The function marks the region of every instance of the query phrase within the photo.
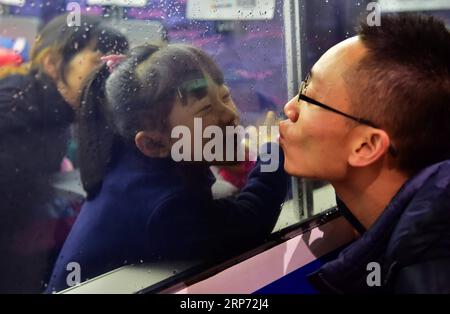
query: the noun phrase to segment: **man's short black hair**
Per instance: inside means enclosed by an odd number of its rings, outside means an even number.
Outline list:
[[[352,75],[345,75],[352,95],[352,109],[355,115],[364,117],[375,122],[388,132],[393,144],[398,151],[397,164],[400,169],[411,175],[432,164],[450,158],[450,34],[443,22],[431,16],[412,14],[391,14],[381,16],[381,26],[372,26],[362,23],[359,29],[359,37],[369,52],[352,71]]]

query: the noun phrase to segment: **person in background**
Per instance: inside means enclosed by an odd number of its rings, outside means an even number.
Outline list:
[[[381,25],[372,27],[363,23],[357,36],[341,42],[327,51],[313,67],[310,74],[300,86],[299,94],[284,107],[288,119],[280,123],[280,143],[285,153],[285,170],[292,175],[327,180],[334,186],[338,199],[338,206],[360,234],[360,238],[344,249],[336,259],[327,263],[309,277],[318,291],[336,293],[450,293],[450,49],[450,33],[442,22],[432,17],[405,14],[382,16]]]
[[[86,78],[101,61],[101,57],[107,53],[127,51],[128,45],[127,39],[116,31],[103,25],[101,19],[91,16],[81,16],[81,27],[67,27],[67,15],[61,15],[49,22],[38,35],[31,50],[31,62],[1,70],[0,86],[0,250],[2,258],[0,262],[0,292],[41,292],[48,277],[48,273],[70,227],[69,218],[74,214],[70,202],[56,197],[52,187],[51,176],[60,171],[67,150],[71,127],[75,118],[75,112],[80,105],[81,89]]]

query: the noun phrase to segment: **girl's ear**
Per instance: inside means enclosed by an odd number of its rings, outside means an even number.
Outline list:
[[[156,131],[141,131],[136,134],[135,139],[135,143],[137,147],[145,156],[155,158],[164,158],[170,156],[171,147],[169,139],[160,132]]]

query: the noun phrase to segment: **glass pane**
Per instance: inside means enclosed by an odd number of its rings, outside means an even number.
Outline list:
[[[89,81],[104,56],[122,54],[144,44],[188,44],[206,52],[222,71],[226,89],[220,88],[218,93],[230,92],[239,113],[239,124],[245,128],[262,126],[268,112],[280,113],[286,100],[284,30],[282,1],[210,1],[209,6],[203,1],[150,1],[98,1],[26,1],[15,5],[2,3],[0,45],[6,49],[13,61],[0,67],[0,84],[12,79],[28,80],[37,86],[34,95],[22,86],[12,98],[18,103],[8,103],[2,112],[1,121],[8,119],[25,134],[19,136],[7,127],[1,145],[2,151],[22,173],[24,165],[30,177],[21,177],[2,168],[8,180],[2,183],[2,189],[9,191],[9,183],[30,184],[29,203],[17,202],[25,194],[21,188],[10,194],[8,206],[2,209],[19,210],[29,218],[7,217],[12,222],[23,221],[23,227],[10,229],[11,236],[2,235],[5,242],[18,237],[12,245],[5,245],[6,267],[11,276],[2,276],[1,290],[7,292],[48,292],[57,291],[123,266],[140,264],[149,269],[150,277],[163,279],[161,273],[175,275],[188,268],[182,259],[192,266],[212,260],[204,252],[212,252],[216,261],[242,252],[245,243],[245,251],[263,243],[258,227],[267,202],[250,202],[240,192],[247,185],[247,176],[255,166],[254,160],[232,165],[220,164],[210,167],[216,181],[205,194],[200,178],[193,176],[192,190],[177,192],[175,204],[163,200],[150,215],[142,202],[151,202],[168,191],[157,190],[167,185],[164,181],[170,179],[172,168],[159,162],[151,171],[163,168],[168,172],[155,182],[135,181],[128,174],[113,182],[115,192],[109,191],[108,175],[112,177],[125,146],[136,142],[126,136],[138,136],[130,130],[141,122],[139,114],[122,129],[120,123],[101,112],[99,108],[85,109],[91,101],[85,87],[98,81]],[[143,64],[135,78],[131,76],[106,95],[124,89],[119,106],[137,97],[138,86],[128,88],[129,81],[147,73],[144,67],[153,61],[149,58],[135,62]],[[202,100],[202,81],[179,85],[175,95],[181,99],[186,95]],[[95,115],[96,125],[89,130],[98,135],[95,140],[83,133],[90,115]],[[154,187],[155,197],[137,196],[138,191]],[[139,169],[144,154],[141,150],[130,166]],[[39,118],[40,110],[48,104],[52,117]],[[158,214],[160,221],[166,220],[164,228],[149,226]],[[277,217],[273,216],[270,224],[265,225],[264,238],[268,237]],[[96,166],[107,151],[107,169]],[[212,84],[206,78],[207,86],[221,86],[211,71]],[[110,144],[111,133],[118,142],[119,154]],[[96,152],[87,163],[83,157],[85,150]],[[98,94],[96,106],[114,103],[108,97],[103,104]],[[281,198],[269,211],[277,213],[282,202]],[[97,191],[90,183],[100,177],[101,184]],[[211,194],[215,200],[205,207],[205,197]],[[37,135],[28,142],[23,141],[27,132]],[[245,216],[255,210],[261,210],[252,220]],[[158,253],[141,253],[150,247],[158,248]],[[100,24],[93,18],[85,22],[84,15],[94,16],[101,20]],[[142,102],[133,104],[127,112],[144,104],[145,98]],[[103,89],[96,85],[88,90],[96,93]],[[229,233],[231,238],[224,239],[220,228]],[[28,243],[25,251],[17,251],[23,242]],[[193,211],[191,216],[179,217],[183,212]],[[181,267],[167,261],[172,256]],[[54,18],[61,14],[65,16],[55,24]],[[74,30],[72,37],[65,37],[59,33],[69,33]],[[111,200],[101,198],[105,193],[113,196]],[[152,121],[168,119],[163,114]],[[45,191],[33,190],[40,184]],[[67,115],[61,118],[56,114],[62,111]],[[14,119],[25,119],[24,126]],[[128,184],[119,187],[120,182],[129,180]],[[172,209],[179,213],[170,217]],[[34,117],[28,110],[38,112]],[[162,246],[170,242],[170,249]],[[181,88],[194,88],[193,92]],[[284,210],[280,217],[287,217]],[[140,148],[136,145],[130,152]]]

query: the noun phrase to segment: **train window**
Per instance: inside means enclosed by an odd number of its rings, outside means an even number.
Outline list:
[[[251,171],[260,166],[253,158],[257,152],[277,159],[276,145],[269,150],[252,150],[253,143],[277,137],[275,124],[283,115],[284,104],[296,94],[300,83],[314,62],[332,45],[353,34],[358,15],[367,14],[367,1],[328,0],[324,1],[262,0],[0,0],[0,254],[0,292],[55,292],[76,286],[104,274],[114,277],[124,292],[140,291],[152,284],[178,278],[179,273],[201,271],[205,267],[259,246],[267,237],[288,231],[336,207],[335,192],[329,183],[290,177],[287,186],[276,182],[284,175],[274,168],[256,176]],[[240,138],[233,133],[222,141],[215,138],[229,128],[242,126],[248,138]],[[117,275],[116,269],[137,266],[125,284]],[[209,157],[197,156],[197,147],[203,155],[209,146],[209,155],[216,161],[231,158],[233,162],[206,163]],[[227,155],[229,148],[236,149],[236,154]],[[103,289],[100,283],[89,293]],[[196,142],[197,130],[204,135]],[[176,142],[173,135],[184,135]]]
[[[146,144],[155,140],[149,132],[140,132],[146,122],[156,125],[167,123],[169,113],[164,108],[139,111],[151,97],[170,104],[176,97],[198,109],[179,108],[182,114],[173,118],[183,125],[187,114],[225,128],[229,124],[258,128],[268,122],[266,113],[273,112],[271,124],[282,111],[287,96],[285,59],[283,9],[282,1],[189,1],[167,0],[141,1],[36,1],[1,1],[1,44],[6,54],[0,72],[2,82],[19,86],[1,114],[11,113],[11,124],[18,129],[21,118],[28,123],[21,131],[23,136],[13,135],[11,129],[0,145],[9,164],[2,182],[2,189],[10,195],[2,211],[22,210],[21,215],[9,215],[7,219],[13,223],[20,220],[23,226],[9,229],[10,238],[18,237],[20,242],[5,240],[6,255],[12,257],[7,263],[20,262],[6,269],[15,276],[2,276],[1,291],[36,292],[55,292],[128,264],[163,263],[167,259],[186,259],[193,265],[212,256],[222,258],[227,250],[229,256],[242,242],[248,250],[259,243],[258,224],[269,217],[255,217],[254,221],[245,217],[245,201],[231,201],[247,183],[247,176],[255,166],[255,161],[214,164],[210,169],[216,180],[212,187],[203,172],[177,169],[170,164],[158,163],[153,166],[156,177],[136,180],[141,183],[132,190],[118,183],[124,178],[122,173],[109,187],[108,178],[115,170],[115,159],[123,155],[133,156],[128,172],[142,162],[142,155],[155,156],[156,152],[147,150]],[[268,197],[258,206],[267,206],[273,214],[265,232],[267,237],[276,221],[275,215],[283,200],[286,189],[275,186],[274,197]],[[120,84],[110,90],[107,82],[102,88],[100,76],[102,61],[108,65],[107,71],[124,76]],[[113,119],[100,109],[101,98],[121,109]],[[145,84],[159,84],[165,94],[158,96],[141,88]],[[132,55],[134,62],[108,67],[119,55]],[[98,198],[105,193],[117,194],[117,187],[124,194],[108,204]],[[283,210],[281,228],[299,222]],[[98,216],[108,208],[120,210],[97,222],[90,215]],[[205,203],[211,193],[217,208],[205,208]],[[144,203],[149,199],[157,210],[150,215]],[[26,192],[21,188],[9,191],[11,181],[30,189]],[[248,138],[244,157],[251,155],[252,139]],[[137,253],[145,247],[144,242],[155,248],[155,252]],[[160,80],[152,79],[157,67],[160,63],[165,72],[156,73]],[[180,266],[167,269],[172,276],[184,268]],[[219,233],[220,227],[231,235],[228,240]],[[54,103],[49,112],[40,112],[40,108]],[[24,137],[30,133],[36,136],[25,144]],[[193,181],[179,192],[183,180]],[[19,248],[25,240],[27,247],[24,253]],[[46,114],[50,115],[37,122],[33,119]],[[134,145],[141,134],[144,143]],[[150,185],[154,190],[143,196]],[[124,153],[130,143],[135,147]],[[102,259],[102,266],[98,266],[98,256]],[[157,45],[162,53],[153,52]],[[187,48],[176,44],[188,45],[196,48]],[[140,214],[134,206],[143,208]],[[170,69],[170,62],[178,66]],[[169,199],[173,190],[174,200]]]

